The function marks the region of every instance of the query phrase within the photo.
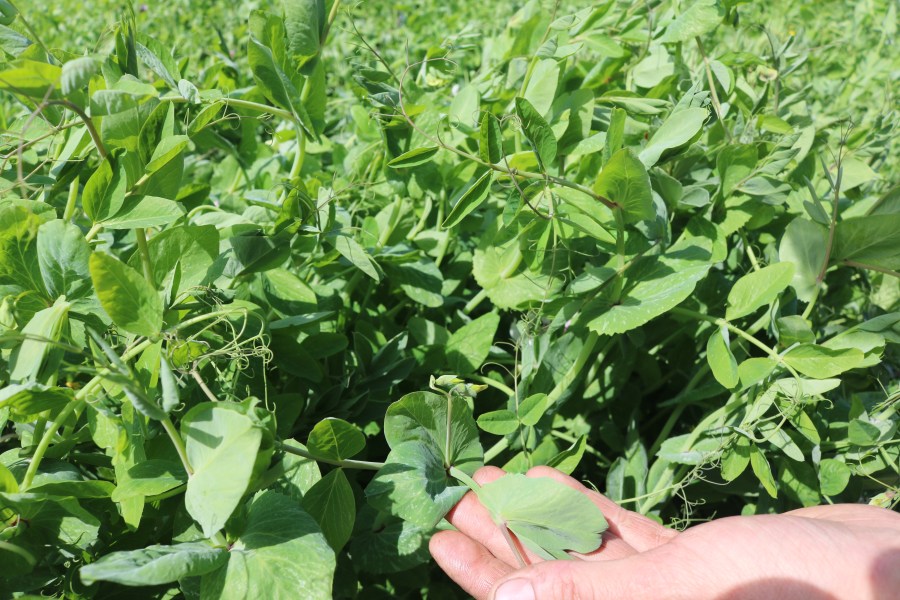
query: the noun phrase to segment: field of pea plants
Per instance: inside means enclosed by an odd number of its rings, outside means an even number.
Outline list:
[[[0,0],[0,598],[134,599],[465,598],[429,557],[427,542],[465,491],[473,487],[500,527],[540,557],[567,558],[567,551],[596,547],[605,519],[551,480],[520,477],[533,465],[550,465],[595,487],[622,505],[676,529],[723,516],[773,513],[824,503],[900,504],[900,224],[897,3],[890,0],[749,3],[744,0],[499,0],[495,1],[179,0],[130,4],[127,0]],[[480,488],[470,476],[488,463],[510,474]]]

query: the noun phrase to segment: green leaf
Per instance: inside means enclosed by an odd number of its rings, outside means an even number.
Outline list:
[[[752,470],[767,492],[773,498],[777,498],[777,487],[769,464],[763,452],[754,443],[750,447],[750,463]]]
[[[512,411],[503,409],[484,413],[478,417],[477,422],[478,426],[485,431],[497,435],[505,435],[513,432],[517,430],[519,426],[519,422],[516,416]]]
[[[851,476],[851,470],[845,463],[835,459],[829,458],[825,458],[819,464],[818,478],[821,494],[827,496],[835,496],[844,491],[848,484]]]
[[[324,41],[323,37],[327,23],[326,8],[326,0],[285,0],[282,4],[284,8],[284,26],[286,31],[289,54],[296,69],[300,69],[317,56]]]
[[[332,585],[336,564],[335,554],[313,518],[288,497],[272,491],[265,491],[256,495],[249,503],[247,509],[246,526],[230,547],[227,564],[219,569],[202,576],[200,599],[238,600],[272,598],[300,598],[312,600],[332,599]]]
[[[440,148],[436,146],[424,147],[414,149],[404,153],[388,162],[387,166],[395,169],[412,167],[429,162],[438,152]]]
[[[893,270],[900,270],[900,213],[870,215],[845,219],[836,224],[834,246],[832,257],[833,261],[848,261]]]
[[[777,296],[783,290],[791,283],[794,275],[794,264],[789,262],[779,262],[749,273],[740,278],[734,285],[728,295],[728,307],[726,311],[726,319],[731,320],[737,319],[752,313],[762,306],[770,304]]]
[[[662,154],[668,150],[679,148],[690,142],[701,130],[709,114],[706,108],[689,108],[675,111],[668,117],[650,139],[647,145],[639,154],[639,158],[643,165],[649,168],[658,163]]]
[[[544,559],[571,559],[566,550],[587,553],[597,550],[602,541],[602,534],[608,527],[606,520],[599,509],[587,496],[552,479],[530,477],[520,474],[507,474],[475,490],[479,500],[499,527],[508,527],[525,547]]]
[[[356,517],[356,511],[354,495],[346,476],[342,469],[335,469],[313,485],[303,496],[303,508],[316,520],[329,544],[338,553],[351,537]]]
[[[799,300],[808,302],[814,297],[817,278],[824,262],[827,244],[828,230],[823,226],[803,218],[797,218],[788,225],[779,245],[779,261],[793,263],[795,267],[791,285],[795,290]]]
[[[228,551],[221,547],[214,547],[202,542],[190,542],[170,546],[160,545],[153,545],[140,549],[113,553],[102,557],[96,562],[83,566],[79,571],[82,582],[88,586],[98,581],[107,581],[130,586],[151,586],[175,582],[186,577],[199,576],[219,568],[228,561]]]
[[[463,193],[441,225],[442,229],[448,229],[457,225],[469,214],[481,205],[487,197],[493,178],[493,171],[488,170],[475,180]]]
[[[664,43],[678,43],[691,41],[695,37],[702,36],[714,30],[722,19],[715,0],[699,0],[689,4],[687,9],[681,13],[666,27],[666,31],[659,40]]]
[[[494,313],[488,313],[469,323],[453,333],[447,343],[445,350],[450,371],[462,375],[476,371],[487,358],[496,332],[500,322],[499,314]]]
[[[109,218],[120,210],[124,202],[127,184],[124,165],[113,165],[112,158],[108,158],[102,162],[86,183],[82,195],[82,202],[85,213],[93,222],[99,222]]]
[[[341,419],[330,417],[319,422],[310,433],[307,445],[309,452],[315,456],[327,459],[340,461],[350,458],[363,450],[365,446],[365,435],[354,425]]]
[[[529,396],[520,402],[519,407],[519,418],[522,424],[529,426],[535,426],[545,413],[551,404],[550,399],[547,394],[540,393]]]
[[[316,140],[317,136],[310,118],[303,105],[298,92],[291,80],[284,72],[275,60],[271,49],[259,41],[251,32],[249,36],[248,51],[248,61],[255,80],[260,89],[267,98],[276,105],[294,114],[298,122],[309,137]]]
[[[48,376],[47,370],[53,374],[53,380],[59,363],[59,355],[49,370],[44,368],[46,363],[54,362],[50,359],[60,353],[54,343],[60,341],[67,322],[71,305],[60,298],[50,307],[35,313],[21,331],[25,339],[11,351],[9,362],[9,378],[11,383],[42,380]]]
[[[557,454],[547,462],[547,466],[552,467],[566,474],[570,474],[576,469],[582,458],[587,447],[587,435],[581,435],[570,447]]]
[[[527,99],[518,96],[515,100],[515,111],[520,121],[525,136],[539,160],[542,168],[547,171],[555,160],[558,148],[556,139],[550,127],[541,115]]]
[[[20,59],[11,62],[12,68],[0,71],[0,88],[12,93],[18,94],[37,99],[57,99],[59,94],[47,94],[51,88],[59,89],[62,71],[59,66],[32,60]]]
[[[374,574],[402,572],[424,563],[429,559],[428,542],[431,530],[422,528],[411,523],[384,513],[378,513],[373,507],[365,505],[361,508],[357,524],[357,530],[351,540],[349,550],[354,559],[354,566],[358,566],[361,571]]]
[[[329,237],[335,248],[341,255],[368,276],[377,282],[381,281],[381,276],[376,263],[367,252],[357,241],[347,234],[337,233]]]
[[[184,216],[184,210],[179,204],[173,201],[153,196],[144,196],[131,205],[123,208],[114,216],[102,221],[103,226],[108,229],[126,229],[160,227],[171,223]]]
[[[485,112],[481,120],[479,142],[479,154],[483,161],[495,164],[501,161],[504,155],[502,140],[502,131],[498,119],[491,113]]]
[[[614,153],[598,175],[593,188],[596,193],[605,197],[621,207],[627,224],[647,219],[651,219],[655,216],[649,176],[645,167],[634,155],[630,149],[625,148]]]
[[[134,497],[143,496],[150,496],[164,493],[186,483],[188,478],[181,464],[175,461],[160,459],[148,459],[134,465],[127,469],[127,478],[119,477],[117,486],[111,495],[111,499],[118,503]]]
[[[715,378],[724,388],[733,389],[739,382],[739,375],[737,362],[729,347],[729,341],[727,329],[723,328],[714,332],[709,339],[707,345],[707,360]]]
[[[722,194],[725,198],[729,197],[738,186],[749,177],[756,167],[758,159],[757,149],[754,145],[744,144],[742,145],[729,145],[719,152],[716,158],[716,167],[719,175]]]
[[[53,220],[42,224],[38,230],[37,253],[43,282],[51,298],[65,295],[68,300],[74,300],[83,297],[91,293],[89,262],[91,250],[80,229],[75,225],[59,220]]]
[[[202,403],[193,408],[182,418],[181,427],[189,462],[194,471],[188,482],[185,498],[185,505],[189,513],[200,525],[206,537],[211,537],[220,530],[239,504],[249,485],[256,457],[262,438],[262,429],[252,418],[238,410],[235,405],[222,403]]]
[[[529,102],[539,115],[545,115],[549,110],[556,95],[560,71],[558,61],[552,57],[536,61],[523,96],[525,101]],[[545,166],[550,163],[545,161]]]
[[[109,255],[100,252],[96,252],[91,255],[89,263],[93,285],[101,304],[114,323],[122,329],[133,334],[151,337],[160,334],[163,322],[163,304],[155,289],[135,270]]]
[[[183,226],[169,228],[149,238],[148,245],[154,282],[158,287],[173,288],[171,296],[176,296],[178,292],[190,289],[203,284],[208,278],[209,271],[219,253],[219,232],[213,225]],[[137,269],[141,267],[139,253],[134,253],[129,261],[131,267]]]
[[[828,378],[858,367],[865,357],[863,352],[854,348],[836,350],[813,344],[801,344],[793,348],[783,355],[784,361],[799,372],[812,378],[821,379]]]
[[[739,436],[736,441],[723,452],[721,460],[721,472],[722,478],[726,481],[733,481],[744,472],[750,461],[751,447],[749,439],[743,436]]]
[[[396,282],[406,295],[414,301],[427,307],[436,308],[443,306],[444,298],[442,291],[444,280],[440,270],[432,260],[422,259],[420,261],[387,266],[388,276],[392,281]]]

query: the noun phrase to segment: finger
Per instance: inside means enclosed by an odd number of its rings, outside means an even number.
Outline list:
[[[453,531],[443,531],[435,534],[430,540],[429,550],[441,569],[464,590],[479,600],[486,599],[495,583],[513,571],[513,567],[492,555],[485,547],[463,534]]]
[[[845,524],[853,523],[855,525],[884,528],[900,529],[900,515],[888,509],[873,506],[856,504],[837,504],[806,507],[790,511],[784,514],[802,517],[837,522]]]
[[[644,555],[636,555],[625,559],[599,562],[555,560],[533,565],[510,573],[498,581],[488,597],[492,600],[561,600],[575,598],[591,598],[595,600],[609,600],[625,598],[632,600],[655,600],[672,596],[671,569],[667,568],[665,562],[659,564],[654,560],[647,560]]]
[[[668,528],[647,517],[622,508],[616,503],[599,493],[586,487],[575,479],[551,467],[539,466],[529,470],[527,474],[533,477],[549,477],[585,494],[598,506],[608,522],[610,534],[638,552],[643,552],[657,547],[669,541],[678,535],[677,531]]]
[[[519,563],[501,530],[493,521],[488,511],[479,501],[474,492],[468,492],[463,498],[448,514],[446,518],[460,532],[466,535],[483,546],[495,556],[509,565],[518,567]],[[483,467],[477,471],[473,477],[478,484],[485,485],[503,476],[505,472],[496,467]],[[543,560],[518,543],[518,548],[529,564]]]

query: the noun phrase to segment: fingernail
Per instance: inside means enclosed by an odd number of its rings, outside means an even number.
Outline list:
[[[526,579],[512,579],[502,584],[495,593],[494,600],[535,600],[535,592],[530,582]]]

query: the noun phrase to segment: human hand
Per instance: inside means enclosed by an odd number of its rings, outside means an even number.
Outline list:
[[[470,491],[447,516],[458,531],[440,531],[431,539],[430,552],[444,571],[466,591],[479,600],[625,599],[758,600],[887,600],[900,598],[900,514],[867,505],[839,505],[808,507],[783,514],[722,518],[677,533],[637,513],[628,511],[564,474],[549,467],[536,467],[527,472],[530,477],[549,477],[584,493],[601,509],[610,525],[598,550],[588,555],[577,555],[573,561],[543,561],[520,546],[530,565],[521,569],[500,530]],[[503,470],[487,466],[476,473],[475,480],[483,485],[504,475]]]

